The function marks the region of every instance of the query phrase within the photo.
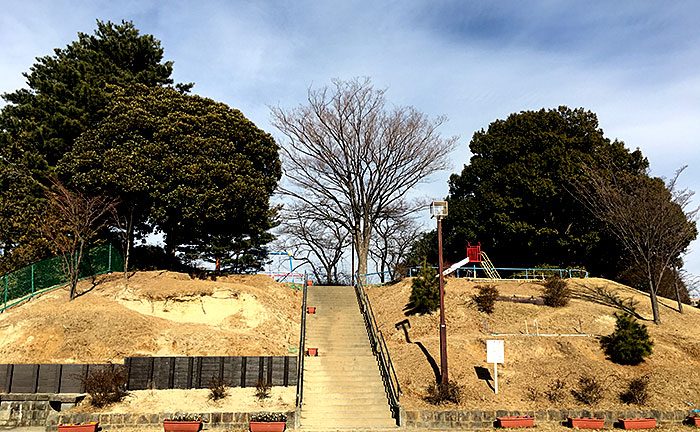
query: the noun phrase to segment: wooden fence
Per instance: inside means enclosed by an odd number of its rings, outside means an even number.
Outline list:
[[[273,357],[131,357],[126,359],[124,365],[86,364],[0,364],[0,393],[80,393],[84,391],[82,381],[91,371],[104,368],[125,367],[128,379],[127,390],[160,389],[178,389],[207,388],[212,379],[221,379],[233,387],[251,387],[262,381],[277,386],[295,386],[297,379],[296,371],[298,360],[296,356],[277,356]]]

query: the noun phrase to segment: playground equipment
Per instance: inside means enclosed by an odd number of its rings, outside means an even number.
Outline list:
[[[501,277],[489,258],[481,249],[480,241],[477,245],[473,246],[468,242],[467,245],[467,257],[464,259],[454,264],[443,272],[443,276],[448,275],[468,263],[481,263],[483,268],[489,279],[494,280],[501,279]]]

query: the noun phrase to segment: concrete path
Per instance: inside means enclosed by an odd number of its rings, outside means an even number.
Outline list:
[[[301,428],[307,430],[370,429],[396,428],[396,422],[392,417],[376,359],[372,353],[367,333],[353,287],[308,287],[307,305],[316,307],[316,314],[307,315],[306,348],[318,348],[318,357],[306,357],[304,371],[304,391],[301,415]]]

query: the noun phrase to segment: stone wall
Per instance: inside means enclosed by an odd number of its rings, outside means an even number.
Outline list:
[[[28,394],[15,393],[11,394],[0,394],[0,426],[10,427],[19,426],[45,426],[49,414],[68,410],[74,407],[76,403],[83,399],[85,395],[75,394]]]
[[[401,408],[401,425],[410,428],[451,429],[478,429],[491,428],[495,426],[497,417],[530,415],[534,417],[535,427],[539,424],[563,424],[567,421],[567,417],[590,417],[605,418],[605,428],[612,428],[619,418],[657,418],[657,424],[681,424],[686,417],[692,414],[692,410],[677,410],[673,411],[649,410],[608,411],[600,410],[558,410],[536,411],[507,411],[503,410],[493,411],[428,411],[406,410]]]
[[[67,423],[81,423],[99,421],[100,427],[104,430],[117,430],[121,428],[154,427],[160,427],[164,419],[173,417],[176,413],[165,413],[151,414],[147,413],[137,414],[111,413],[89,414],[51,413],[46,420],[46,431],[55,432],[57,424]],[[240,412],[217,412],[215,413],[199,413],[198,415],[203,419],[205,428],[209,430],[222,429],[226,430],[237,429],[248,430],[250,417],[256,413]],[[295,412],[287,412],[287,429],[295,429]]]

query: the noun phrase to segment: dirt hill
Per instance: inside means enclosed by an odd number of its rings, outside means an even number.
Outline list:
[[[662,324],[658,326],[650,321],[644,321],[654,342],[653,354],[639,366],[621,366],[608,361],[600,346],[599,337],[614,331],[616,308],[609,305],[614,298],[637,302],[636,310],[644,317],[651,317],[650,301],[644,293],[603,279],[571,279],[569,283],[576,296],[565,308],[555,308],[529,303],[497,301],[494,314],[479,313],[470,300],[479,284],[462,279],[450,279],[446,286],[446,311],[449,377],[464,386],[463,399],[459,407],[448,405],[443,409],[493,409],[530,410],[554,408],[587,408],[573,398],[571,391],[583,375],[595,376],[603,385],[605,399],[589,408],[596,409],[631,409],[620,401],[619,395],[631,378],[650,375],[650,398],[646,406],[658,409],[683,409],[700,407],[700,310],[686,306],[684,314],[677,313],[674,302],[662,298],[661,314]],[[439,313],[406,316],[403,312],[411,291],[411,278],[394,285],[367,288],[378,323],[384,332],[403,392],[402,404],[411,408],[436,409],[423,400],[428,385],[436,379],[429,357],[440,365],[439,336]],[[495,395],[488,382],[483,379],[485,367],[493,376],[493,365],[486,363],[486,339],[505,339],[505,364],[499,366],[499,394]],[[501,296],[519,296],[522,300],[541,295],[541,286],[533,282],[497,282]],[[566,387],[560,392],[564,398],[562,402],[550,402],[545,393],[556,379],[564,380]],[[394,326],[404,320],[410,321],[409,344],[402,329]],[[528,333],[553,334],[586,334],[591,336],[534,336],[525,334],[526,321]],[[486,333],[514,334],[510,336],[494,336]]]
[[[89,363],[120,362],[127,356],[152,355],[164,356],[175,355],[289,355],[291,348],[298,346],[301,300],[301,293],[262,275],[220,277],[216,281],[191,279],[188,275],[164,271],[137,272],[129,279],[129,288],[125,289],[122,273],[100,276],[94,283],[89,280],[80,281],[78,291],[84,294],[69,303],[67,288],[59,288],[8,310],[0,316],[0,363]]]

